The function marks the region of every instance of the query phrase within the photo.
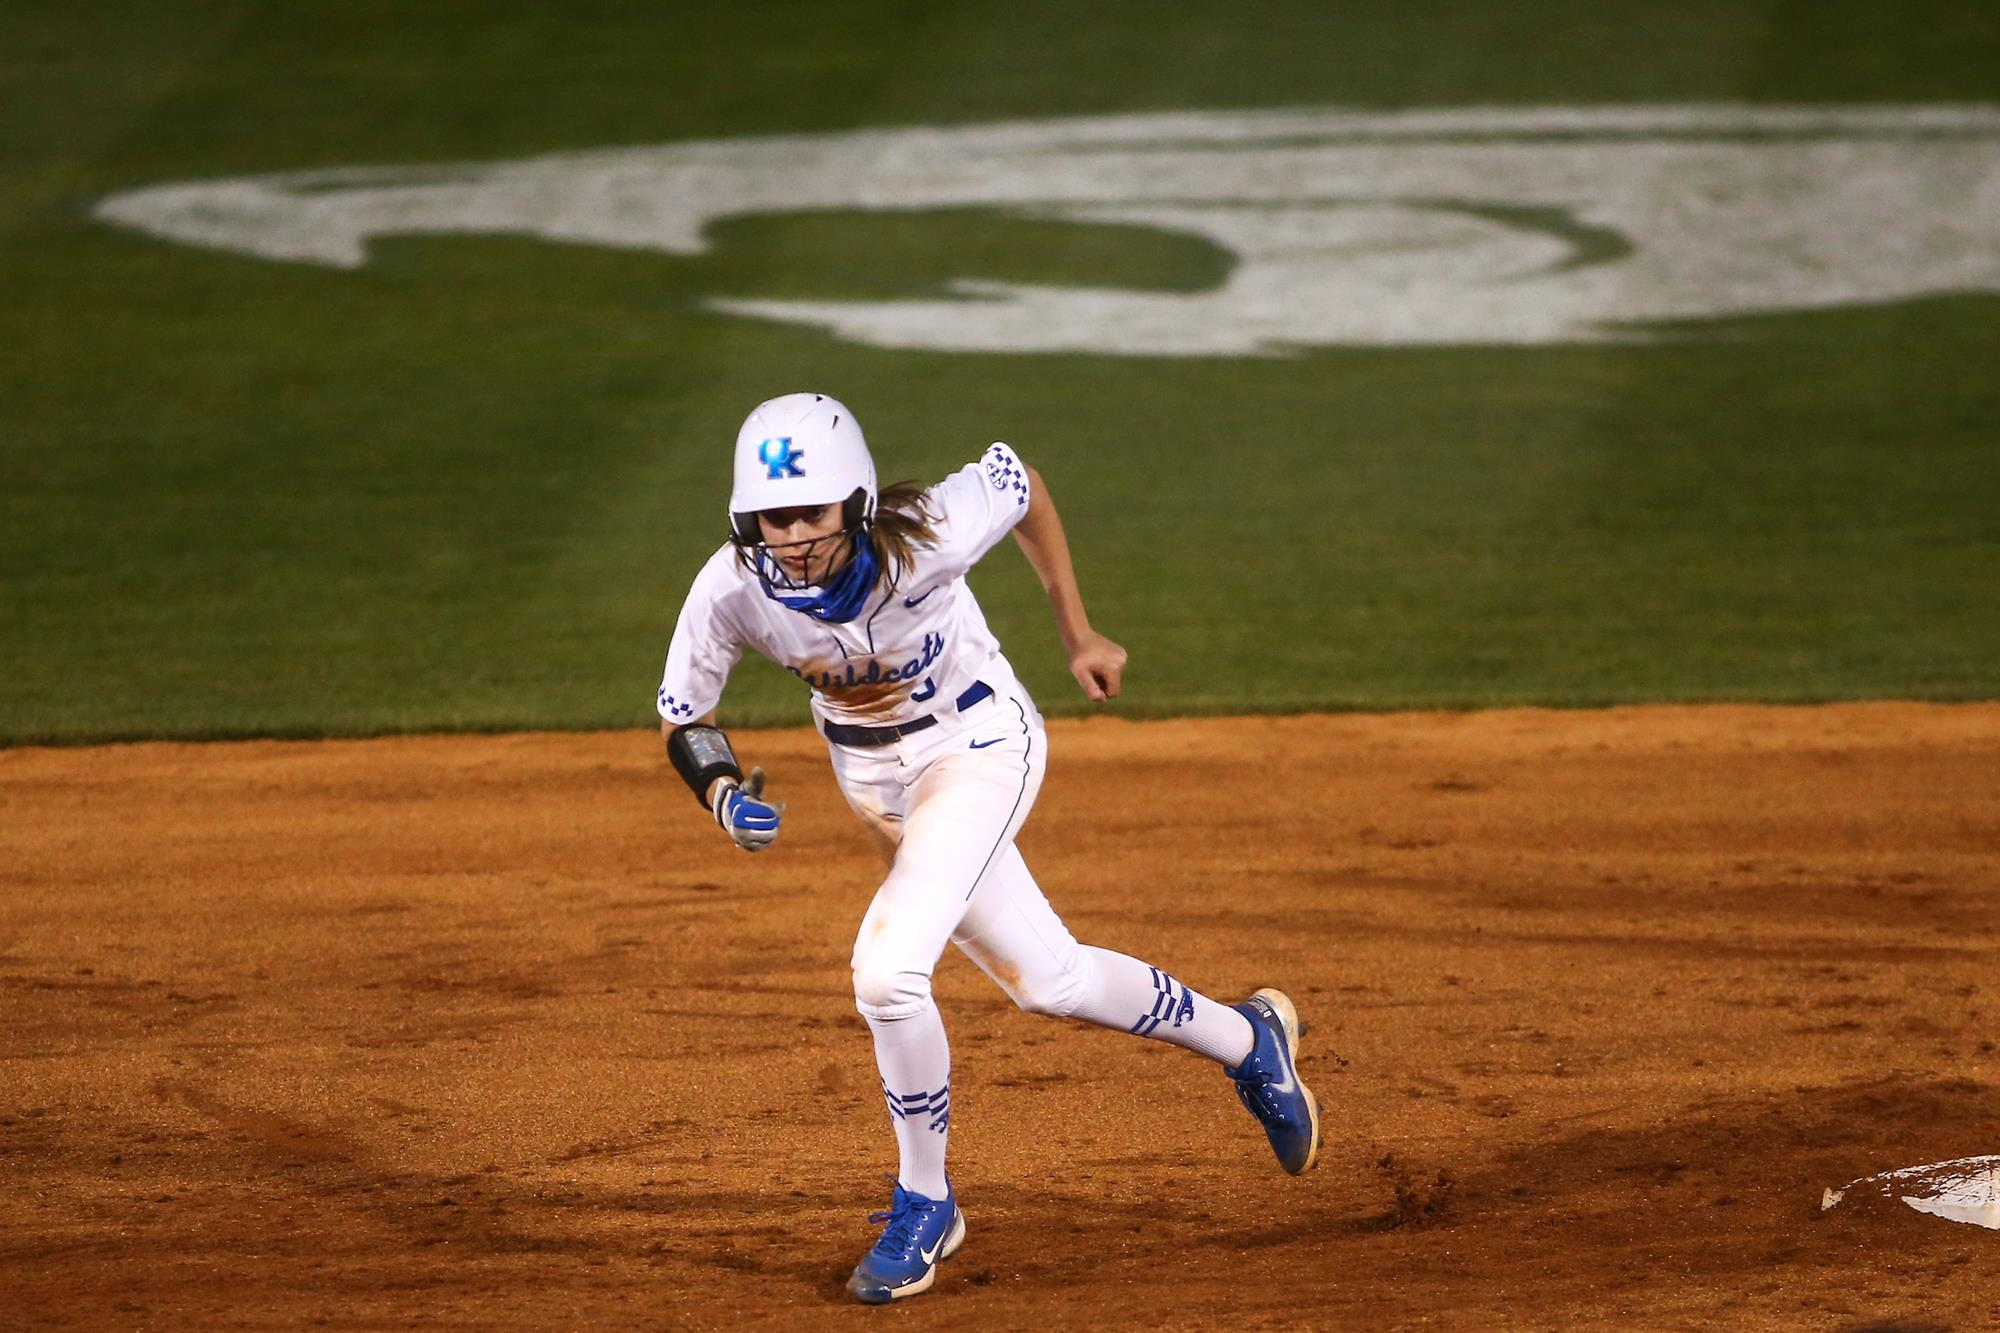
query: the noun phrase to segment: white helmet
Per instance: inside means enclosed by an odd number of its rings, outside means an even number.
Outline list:
[[[872,521],[877,499],[876,471],[860,426],[847,406],[827,395],[794,392],[765,401],[752,410],[741,427],[735,444],[733,485],[728,507],[732,534],[740,545],[755,546],[762,541],[755,514],[762,510],[837,503],[843,506],[843,527],[856,533]]]

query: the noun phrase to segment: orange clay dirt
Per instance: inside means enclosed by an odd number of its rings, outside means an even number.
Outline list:
[[[970,1237],[930,1294],[888,1313],[849,1306],[841,1287],[887,1197],[894,1150],[865,1031],[848,997],[847,950],[879,871],[807,731],[738,734],[791,809],[775,853],[738,853],[686,796],[650,732],[0,751],[0,1323],[12,1327],[1143,1327],[1976,1329],[2000,1323],[2000,1234],[1883,1203],[1820,1210],[1822,1188],[1887,1169],[1999,1151],[2000,705],[1814,708],[1697,707],[1055,725],[1049,782],[1022,841],[1031,867],[1080,938],[1156,961],[1212,997],[1283,985],[1310,1024],[1302,1067],[1327,1113],[1320,1168],[1288,1179],[1217,1069],[1164,1044],[1020,1013],[955,952],[936,982],[954,1047],[953,1167]]]

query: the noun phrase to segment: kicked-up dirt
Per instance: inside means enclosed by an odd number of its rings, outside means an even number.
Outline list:
[[[970,1235],[931,1293],[890,1312],[851,1307],[841,1287],[887,1200],[894,1145],[847,975],[848,947],[880,871],[808,731],[738,734],[790,807],[776,851],[738,853],[670,775],[653,732],[0,751],[0,1314],[7,1327],[676,1327],[1281,1328],[1978,1329],[2000,1324],[2000,1234],[1887,1204],[1819,1210],[1823,1188],[1892,1168],[2000,1151],[2000,706],[1866,705],[1811,708],[1691,707],[1053,725],[1051,773],[1021,846],[1078,937],[1149,959],[1216,999],[1282,985],[1309,1022],[1302,1067],[1327,1113],[1320,1168],[1286,1178],[1216,1068],[1164,1044],[1017,1012],[963,957],[947,955],[937,986],[954,1049],[951,1167]]]

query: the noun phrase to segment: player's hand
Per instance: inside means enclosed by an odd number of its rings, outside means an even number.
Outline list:
[[[1069,664],[1073,675],[1089,699],[1099,701],[1115,698],[1120,694],[1122,672],[1127,660],[1126,650],[1108,638],[1093,631],[1085,635],[1070,651]]]
[[[772,846],[778,835],[783,805],[768,803],[762,799],[766,776],[762,767],[753,767],[747,781],[740,785],[732,779],[722,779],[717,783],[711,807],[719,825],[746,851],[757,852]]]

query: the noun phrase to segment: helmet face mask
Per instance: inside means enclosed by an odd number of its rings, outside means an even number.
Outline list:
[[[745,567],[756,574],[767,595],[798,611],[826,620],[850,620],[873,585],[876,565],[868,534],[877,501],[876,471],[860,427],[845,405],[824,394],[795,393],[768,400],[752,410],[739,431],[734,449],[734,480],[728,508],[732,543]],[[811,540],[851,542],[847,560],[829,573],[823,586],[804,582],[818,560],[809,558],[802,576],[787,571],[778,552],[788,552],[800,543],[767,543],[757,516],[761,511],[837,505],[842,509],[840,530]]]
[[[740,558],[768,587],[789,592],[806,591],[837,575],[852,555],[852,547],[866,540],[867,525],[853,520],[859,506],[843,503],[840,525],[830,532],[801,539],[772,542],[764,539],[758,513],[746,514],[749,540],[740,531],[731,537]],[[795,574],[785,563],[785,557],[804,557],[802,570]],[[815,570],[824,570],[824,577],[816,581],[812,576]]]

